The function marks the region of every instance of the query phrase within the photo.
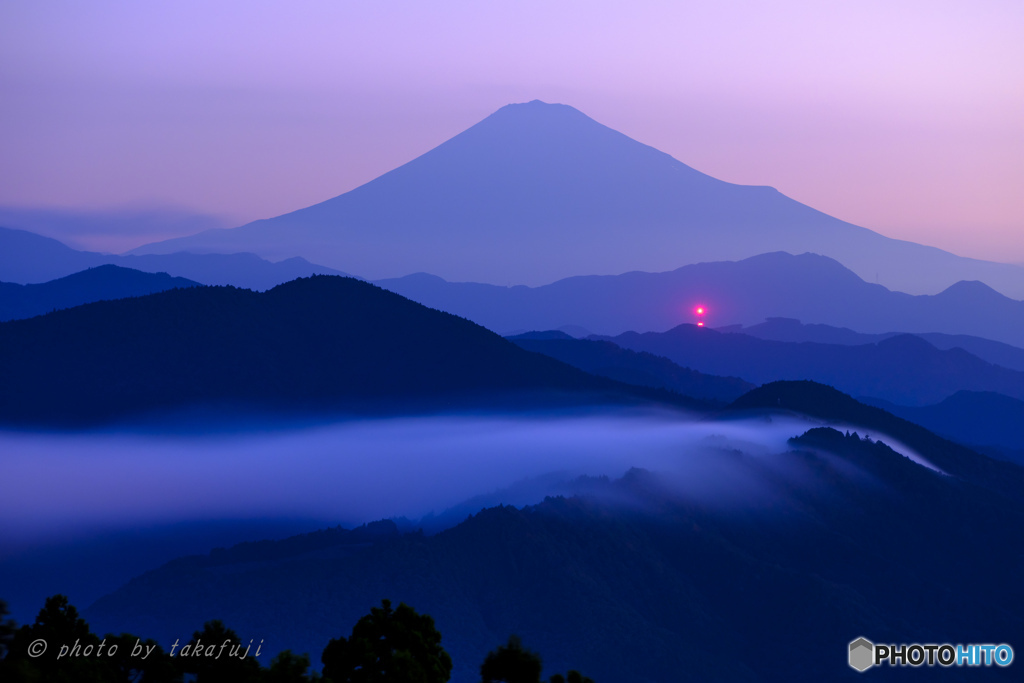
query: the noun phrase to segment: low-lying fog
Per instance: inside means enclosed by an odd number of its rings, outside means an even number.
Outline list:
[[[33,581],[41,593],[70,592],[80,585],[82,599],[92,600],[139,572],[183,553],[205,552],[215,545],[282,536],[337,524],[349,526],[389,517],[421,518],[478,497],[481,505],[538,503],[556,484],[581,475],[619,477],[632,466],[675,473],[688,493],[714,497],[737,496],[744,483],[733,469],[717,467],[723,449],[739,450],[769,464],[787,448],[785,440],[817,425],[790,419],[713,422],[691,421],[677,413],[621,412],[550,416],[436,416],[348,421],[327,424],[201,433],[110,432],[54,433],[0,432],[0,579],[6,586],[0,596],[26,610],[43,596],[11,595],[11,583]],[[58,582],[62,564],[78,567]],[[95,582],[81,575],[93,561]],[[218,524],[232,527],[220,534]]]
[[[523,480],[551,473],[619,476],[632,466],[659,469],[684,465],[689,454],[708,445],[753,452],[785,450],[785,440],[806,430],[810,423],[783,421],[747,423],[689,422],[676,413],[618,413],[612,414],[565,415],[556,417],[443,416],[363,420],[302,427],[198,434],[126,432],[47,433],[0,432],[4,476],[0,480],[0,548],[85,531],[137,527],[158,523],[217,518],[278,517],[320,519],[348,525],[400,515],[414,519]]]

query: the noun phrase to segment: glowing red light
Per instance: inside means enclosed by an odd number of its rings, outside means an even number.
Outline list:
[[[706,310],[703,305],[698,305],[693,309],[697,317],[696,323],[698,327],[704,327],[704,317]]]

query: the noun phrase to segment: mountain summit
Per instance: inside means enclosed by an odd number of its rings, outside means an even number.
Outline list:
[[[913,293],[934,293],[961,279],[982,280],[1011,296],[1024,297],[1024,268],[960,258],[937,249],[894,240],[831,217],[788,198],[771,187],[735,185],[712,178],[659,151],[600,124],[572,107],[535,101],[503,107],[479,123],[414,160],[351,191],[308,208],[233,229],[215,230],[142,247],[134,253],[207,252],[252,252],[273,260],[299,255],[373,279],[426,271],[448,279],[508,284],[542,284],[571,275],[619,273],[632,270],[663,271],[699,261],[739,259],[770,251],[811,252],[832,256],[868,280]]]

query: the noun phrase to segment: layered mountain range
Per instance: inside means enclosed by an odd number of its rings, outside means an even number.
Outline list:
[[[616,337],[574,339],[563,332],[534,332],[511,338],[519,347],[546,355],[588,373],[629,385],[661,389],[713,405],[727,403],[760,383],[784,379],[812,379],[833,385],[963,443],[982,448],[1001,458],[1021,461],[1019,415],[1024,395],[1024,349],[974,336],[936,333],[864,333],[822,324],[805,325],[794,319],[772,318],[748,328],[738,324],[715,330],[684,325],[663,334],[626,332]],[[95,371],[111,378],[124,373],[116,364],[100,368],[102,355],[92,355],[73,342],[76,336],[118,350],[123,359],[144,358],[181,332],[156,333],[148,350],[126,343],[125,333],[135,328],[133,316],[144,315],[156,325],[185,325],[192,330],[187,345],[220,344],[221,326],[239,312],[219,318],[207,310],[210,301],[226,293],[191,294],[192,314],[154,301],[110,302],[113,307],[93,306],[14,328],[20,332],[2,335],[9,348],[35,349],[30,356],[10,355],[9,387],[19,387],[16,377],[25,380],[21,396],[39,395],[35,410],[10,394],[22,417],[9,414],[6,419],[50,422],[83,419],[117,391],[94,402],[83,393],[77,407],[66,405],[67,413],[45,407],[63,403],[76,389],[64,379]],[[666,297],[681,274],[696,273],[722,292],[738,290],[764,276],[776,289],[789,290],[801,311],[798,291],[829,295],[854,282],[874,301],[881,318],[896,321],[890,310],[912,310],[914,305],[941,314],[941,297],[911,297],[866,284],[827,258],[776,254],[737,263],[687,267],[663,276],[642,275],[643,280],[656,282],[649,300]],[[106,265],[36,286],[0,283],[0,319],[26,318],[91,302],[135,297],[198,284],[189,280]],[[577,294],[582,308],[588,296],[606,295],[604,301],[615,300],[614,286],[635,297],[629,286],[630,275],[607,278],[577,278],[538,289],[443,284],[442,291],[470,294],[477,300],[424,296],[426,302],[461,313],[476,311],[486,316],[526,314],[523,320],[555,320],[564,307],[554,307],[554,313],[532,304],[566,297],[566,285],[588,284]],[[169,350],[179,365],[152,358],[151,367],[165,369],[145,379],[152,387],[134,408],[159,410],[209,401],[288,404],[286,393],[257,388],[259,372],[233,387],[211,395],[209,385],[225,368],[215,368],[195,381],[191,395],[160,396],[171,375],[194,373],[203,353]],[[312,393],[297,399],[323,408],[358,396],[339,384],[332,398]],[[279,387],[302,385],[311,369],[292,358],[276,366],[292,365],[293,377],[276,381]],[[274,353],[308,355],[303,344],[281,339]],[[245,340],[253,353],[267,354],[264,330]],[[248,293],[236,289],[228,294],[243,308],[252,302]],[[804,266],[829,265],[824,277],[814,278]],[[757,290],[765,305],[771,304],[773,286]],[[64,335],[70,345],[63,351],[54,346],[53,335]],[[852,309],[868,308],[851,290]],[[305,325],[333,312],[310,312]],[[1012,306],[1017,305],[980,287],[978,291]],[[390,399],[410,398],[396,385]],[[37,367],[36,379],[16,368]],[[484,381],[480,387],[486,392],[503,389]],[[724,277],[707,277],[707,269],[721,269]],[[51,386],[57,398],[47,398],[40,387]],[[78,358],[81,367],[72,372],[67,359]],[[483,305],[488,301],[509,303],[502,309]],[[110,406],[111,418],[129,408]],[[612,306],[579,309],[606,313]],[[634,314],[638,311],[622,305],[621,312]],[[96,376],[96,387],[110,384]],[[439,392],[450,378],[439,378]],[[404,334],[396,329],[391,344]],[[591,281],[607,286],[603,293]],[[367,330],[376,323],[367,317]]]
[[[762,339],[795,343],[812,342],[826,344],[857,345],[877,343],[904,333],[894,331],[872,334],[861,333],[850,329],[821,324],[803,324],[798,319],[779,317],[769,317],[765,322],[750,326],[734,325],[716,328],[719,332],[744,334]],[[1024,371],[1024,349],[1014,346],[971,335],[916,332],[914,334],[939,349],[961,348],[991,363],[1013,370]]]
[[[919,335],[884,336],[879,342],[836,344],[766,340],[737,332],[722,333],[692,326],[683,326],[665,333],[625,334],[613,339],[575,339],[560,331],[531,333],[510,337],[516,344],[592,373],[638,385],[663,388],[711,401],[731,401],[754,386],[739,377],[719,377],[734,374],[761,383],[798,378],[817,380],[856,394],[863,400],[957,442],[1005,460],[1024,464],[1024,373],[991,363],[956,346],[940,350]],[[833,332],[811,327],[817,336],[852,338],[832,327]],[[800,325],[782,324],[782,331],[799,331]],[[772,330],[771,323],[760,331]]]
[[[207,254],[181,253],[141,256],[104,254],[73,249],[59,241],[24,230],[0,227],[0,282],[19,284],[40,284],[103,265],[112,265],[150,273],[165,273],[172,276],[186,278],[205,285],[229,285],[257,290],[265,290],[299,277],[308,277],[315,274],[332,275],[346,275],[346,273],[310,263],[302,258],[291,258],[272,263],[251,253]]]
[[[915,335],[899,335],[872,344],[850,345],[778,342],[735,333],[722,333],[693,325],[682,325],[663,333],[626,333],[607,339],[620,347],[665,357],[680,365],[710,374],[739,377],[758,384],[781,380],[809,379],[831,385],[853,395],[874,397],[905,405],[916,406],[939,402],[959,390],[989,391],[1024,400],[1024,373],[988,363],[960,348],[941,350]]]
[[[937,295],[911,295],[865,281],[832,258],[812,254],[792,255],[777,251],[736,262],[701,263],[662,273],[633,272],[615,276],[585,276],[568,278],[542,287],[504,287],[475,283],[449,283],[437,277],[420,274],[375,283],[424,304],[459,315],[504,334],[577,326],[593,334],[615,335],[626,332],[662,332],[683,323],[697,322],[697,305],[704,307],[707,326],[756,325],[771,317],[786,317],[816,324],[850,328],[862,333],[935,333],[980,337],[1024,348],[1024,303],[1006,297],[979,282],[959,282]]]

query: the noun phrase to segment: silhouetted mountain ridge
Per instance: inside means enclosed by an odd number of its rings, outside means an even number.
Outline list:
[[[468,406],[494,395],[566,395],[573,401],[659,400],[697,406],[699,402],[662,391],[629,386],[587,374],[544,356],[523,351],[510,342],[469,321],[428,308],[351,277],[317,276],[293,281],[263,293],[227,287],[179,289],[137,298],[94,303],[27,320],[0,323],[0,376],[5,377],[5,390],[0,396],[0,419],[6,422],[88,422],[133,414],[203,405],[295,411],[360,410],[406,402],[437,408],[447,405]]]
[[[0,321],[33,317],[53,311],[102,300],[110,300],[145,295],[177,288],[201,286],[197,283],[183,278],[172,277],[166,273],[148,273],[107,264],[95,267],[60,279],[37,285],[22,285],[0,282]]]

